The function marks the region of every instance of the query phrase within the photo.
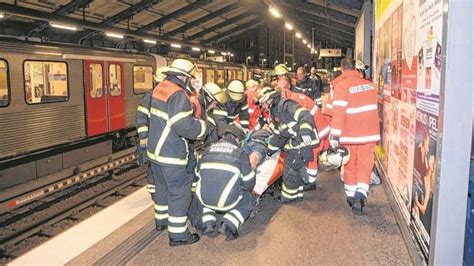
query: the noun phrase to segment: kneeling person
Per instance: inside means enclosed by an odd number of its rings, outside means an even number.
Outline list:
[[[251,213],[253,205],[253,199],[251,193],[255,183],[255,173],[251,168],[248,155],[239,148],[240,141],[244,138],[244,134],[243,130],[234,125],[226,125],[219,129],[222,136],[221,140],[211,145],[204,153],[199,163],[196,171],[199,179],[196,190],[197,195],[203,205],[203,214],[202,218],[203,224],[202,234],[211,234],[215,231],[216,215],[216,211],[224,213],[218,232],[226,235],[226,240],[232,240],[238,238],[238,230]]]

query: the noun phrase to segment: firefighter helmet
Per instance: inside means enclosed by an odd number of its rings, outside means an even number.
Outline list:
[[[226,101],[226,96],[224,92],[221,87],[220,87],[216,84],[212,82],[207,82],[202,88],[202,89],[206,96],[210,97],[211,98],[215,101],[222,106],[223,105],[225,105]]]
[[[176,59],[172,62],[171,66],[169,66],[167,70],[162,73],[168,75],[183,76],[195,78],[195,74],[197,70],[197,66],[195,64],[188,60],[184,59]]]
[[[166,72],[168,69],[168,67],[167,66],[164,66],[157,68],[157,70],[156,70],[154,78],[157,83],[158,81],[158,83],[162,81],[166,78],[166,75],[162,72]]]
[[[244,96],[244,92],[245,88],[243,83],[239,80],[233,80],[228,84],[227,89],[227,93],[230,99],[234,100],[235,101],[240,101],[242,100]]]
[[[342,146],[340,146],[336,148],[330,148],[321,152],[319,155],[319,162],[320,164],[325,166],[330,169],[336,169],[344,165],[348,162],[350,158],[350,154],[348,149]]]
[[[250,79],[246,82],[245,86],[246,84],[246,89],[249,89],[259,85],[259,84],[256,80]]]
[[[284,64],[279,64],[276,66],[275,67],[273,71],[273,74],[277,76],[284,75],[288,74],[289,72],[289,71],[288,67]]]
[[[281,95],[281,94],[274,89],[270,87],[264,87],[257,92],[257,98],[259,103],[261,104],[269,100]]]
[[[242,128],[236,124],[225,124],[219,127],[218,128],[218,132],[219,136],[223,137],[226,133],[230,133],[231,134],[240,140],[242,140],[245,138],[245,134]]]

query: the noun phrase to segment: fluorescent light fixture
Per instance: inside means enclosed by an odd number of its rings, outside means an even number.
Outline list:
[[[295,34],[298,39],[302,37],[300,33],[296,32],[298,33]]]
[[[303,40],[303,44],[307,44],[307,41],[305,40]]]
[[[123,39],[124,37],[123,35],[109,32],[106,32],[106,36],[109,37]]]
[[[292,30],[293,28],[293,27],[290,23],[286,22],[285,21],[285,26],[288,30]]]
[[[311,49],[311,45],[309,44],[306,46]]]
[[[77,27],[68,25],[65,25],[54,23],[49,24],[53,27],[57,28],[62,29],[73,31],[77,31]]]
[[[281,16],[281,14],[275,7],[271,6],[269,8],[270,13],[274,16],[278,18],[282,17]]]
[[[4,14],[2,13],[0,13],[0,19],[3,19],[4,18]]]
[[[221,55],[226,56],[228,54],[225,52],[221,52]]]
[[[202,50],[198,47],[192,47],[192,50],[195,51],[199,51]]]
[[[143,39],[144,42],[149,44],[153,44],[156,45],[157,43],[157,41],[148,39]]]
[[[37,51],[33,52],[36,54],[43,55],[60,56],[62,56],[62,53],[50,52],[46,52]]]
[[[170,46],[174,48],[181,48],[181,45],[179,44],[172,43]]]
[[[211,54],[215,54],[215,51],[213,50],[208,50],[208,53]]]

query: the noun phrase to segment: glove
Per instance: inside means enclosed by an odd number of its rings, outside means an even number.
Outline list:
[[[307,146],[311,145],[312,140],[310,136],[308,135],[304,135],[300,137],[302,138],[304,144]]]
[[[334,149],[337,149],[335,148],[339,147],[340,143],[339,145],[339,138],[337,137],[330,136],[329,141],[330,147]]]
[[[146,146],[138,146],[136,150],[135,154],[137,158],[137,164],[140,165],[144,165],[146,164],[148,160],[147,155],[147,150]]]

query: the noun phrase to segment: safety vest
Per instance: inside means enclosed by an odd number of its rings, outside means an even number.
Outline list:
[[[331,125],[331,135],[339,138],[340,144],[361,144],[365,143],[376,142],[380,140],[379,124],[377,100],[377,92],[371,82],[361,78],[358,71],[353,70],[351,71],[345,71],[341,76],[343,77],[336,85],[334,89],[334,95],[332,103],[333,111],[333,115]]]

